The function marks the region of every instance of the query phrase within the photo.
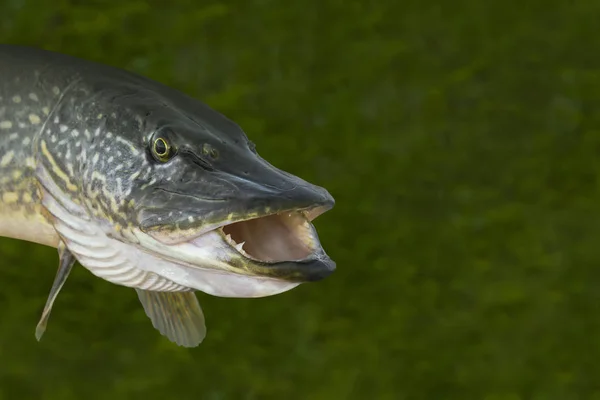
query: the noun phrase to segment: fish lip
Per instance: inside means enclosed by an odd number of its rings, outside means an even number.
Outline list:
[[[331,275],[336,269],[336,263],[325,254],[320,256],[307,258],[303,260],[291,261],[284,261],[273,263],[268,263],[252,261],[268,271],[268,275],[274,278],[292,282],[314,282],[322,280]]]

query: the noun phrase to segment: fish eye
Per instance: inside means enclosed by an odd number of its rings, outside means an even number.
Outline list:
[[[152,145],[152,153],[154,157],[157,161],[163,162],[167,162],[171,158],[172,154],[172,147],[166,139],[162,137],[157,137],[154,141]]]
[[[203,154],[208,156],[214,160],[218,159],[219,155],[219,154],[218,150],[209,144],[208,145],[207,143],[203,145],[202,152]]]

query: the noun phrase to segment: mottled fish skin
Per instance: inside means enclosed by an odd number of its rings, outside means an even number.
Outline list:
[[[89,220],[89,214],[111,224],[111,230],[120,231],[123,225],[131,226],[132,220],[127,220],[126,209],[134,203],[125,201],[125,196],[131,193],[133,180],[151,182],[151,168],[143,166],[145,154],[116,132],[131,129],[131,124],[143,124],[140,118],[123,118],[123,112],[132,113],[114,100],[120,96],[126,96],[129,85],[136,86],[124,80],[116,89],[107,82],[116,79],[111,76],[107,78],[85,63],[70,57],[13,46],[0,46],[0,113],[2,117],[0,139],[2,154],[1,186],[2,202],[0,206],[2,218],[0,231],[2,235],[57,247],[61,236],[51,207],[43,205],[42,194],[53,204],[61,204],[66,211],[83,219],[65,225],[82,224]],[[74,248],[79,244],[62,237],[81,263],[98,276],[117,284],[152,290],[187,290],[187,288],[150,272],[136,271],[132,265],[118,269],[124,259],[117,254],[105,254],[111,243],[91,244],[104,250],[100,258],[91,258],[107,268],[98,269],[85,258],[86,248]],[[81,236],[86,245],[90,240]],[[114,70],[117,75],[122,71]]]
[[[199,101],[161,84],[123,70],[56,53],[25,47],[0,45],[0,235],[64,249],[95,275],[112,283],[135,288],[154,326],[170,339],[183,346],[196,346],[205,335],[203,315],[195,298],[188,293],[197,290],[222,297],[263,297],[289,290],[304,282],[321,280],[333,272],[335,265],[320,245],[311,220],[334,206],[334,200],[326,190],[276,168],[261,158],[239,126]],[[281,234],[270,237],[269,242],[255,244],[265,256],[258,259],[247,254],[222,228],[238,222],[274,217],[273,229],[280,229]],[[281,238],[293,229],[299,236],[301,245],[292,245]],[[164,147],[164,157],[157,152]]]
[[[34,242],[55,247],[58,243],[58,234],[42,213],[39,190],[36,182],[35,173],[34,142],[49,115],[52,105],[57,103],[60,96],[60,90],[57,85],[45,84],[39,80],[41,69],[26,68],[23,72],[23,62],[3,55],[0,59],[0,81],[0,229],[0,235]]]

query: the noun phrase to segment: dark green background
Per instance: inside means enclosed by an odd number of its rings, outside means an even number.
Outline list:
[[[209,326],[207,340],[193,351],[175,347],[153,330],[132,290],[108,284],[78,267],[59,298],[43,341],[37,344],[33,332],[55,273],[58,258],[52,249],[5,239],[0,242],[0,399],[370,399],[483,399],[487,400],[600,399],[600,1],[419,1],[263,0],[218,2],[189,0],[163,1],[3,0],[0,4],[0,42],[35,45],[130,69],[178,88],[209,103],[241,124],[265,158],[282,168],[327,188],[337,200],[336,208],[316,221],[324,246],[338,264],[338,271],[323,282],[308,284],[282,295],[261,299],[222,299],[199,294]]]

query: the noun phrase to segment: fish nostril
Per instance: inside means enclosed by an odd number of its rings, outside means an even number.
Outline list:
[[[183,176],[178,179],[179,183],[183,184],[187,184],[193,181],[193,179],[188,176]]]

